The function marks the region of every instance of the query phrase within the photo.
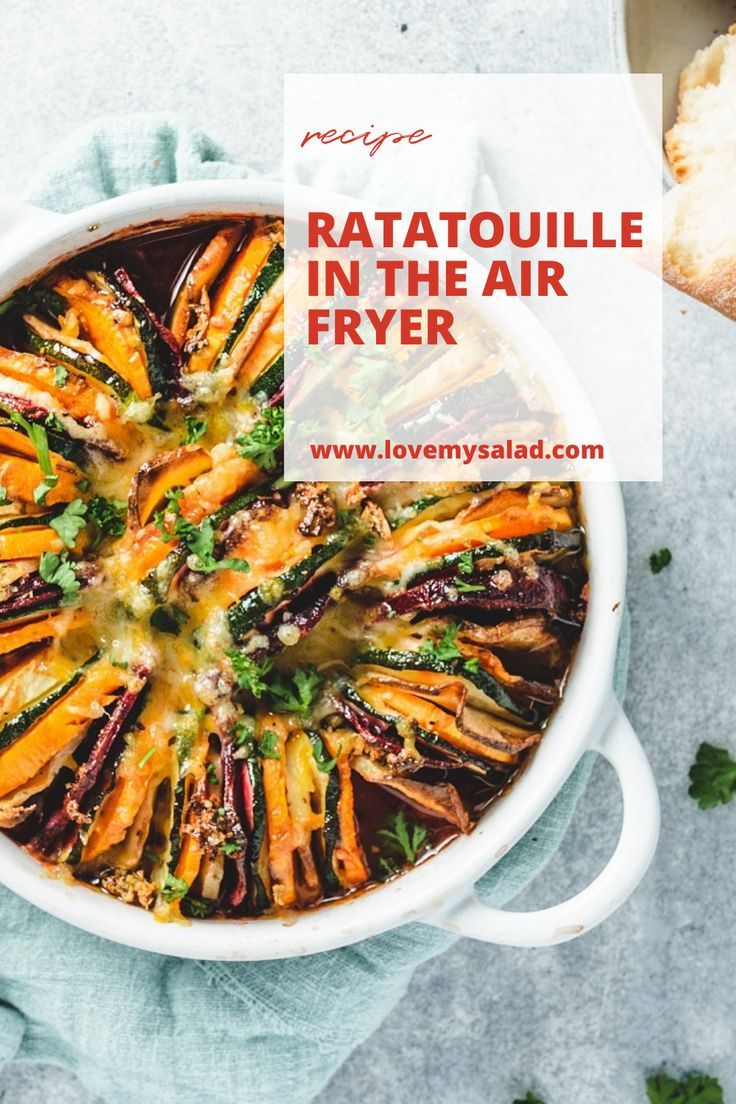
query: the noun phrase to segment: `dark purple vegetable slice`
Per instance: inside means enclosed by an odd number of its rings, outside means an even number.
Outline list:
[[[232,883],[225,893],[223,904],[226,912],[236,912],[241,910],[248,896],[248,882],[246,862],[247,850],[247,838],[240,810],[238,776],[240,764],[234,757],[233,743],[230,737],[223,737],[221,741],[222,785],[222,800],[226,818],[234,841],[241,845],[240,850],[229,856],[229,863],[232,873]]]
[[[29,843],[29,847],[47,858],[53,858],[73,847],[79,834],[86,810],[105,764],[114,745],[121,736],[134,709],[139,705],[151,672],[149,668],[139,665],[132,669],[137,683],[125,691],[117,700],[108,718],[99,731],[87,759],[79,768],[67,790],[61,806],[51,815],[43,828]]]
[[[38,572],[32,572],[11,584],[8,596],[0,602],[0,624],[31,617],[37,613],[47,610],[58,609],[62,603],[62,592],[60,588],[43,580]]]
[[[537,610],[564,619],[568,610],[570,595],[564,578],[554,571],[536,565],[532,572],[516,566],[505,565],[490,572],[475,572],[471,575],[462,576],[458,585],[454,571],[444,571],[425,578],[422,582],[384,600],[380,608],[384,615],[418,612],[433,612],[450,608],[472,608],[485,611],[503,611],[507,612]]]

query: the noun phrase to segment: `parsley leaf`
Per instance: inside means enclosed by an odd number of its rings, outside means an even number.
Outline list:
[[[293,712],[303,716],[309,713],[316,698],[323,684],[323,680],[313,666],[306,667],[296,667],[289,676],[277,676],[273,681],[269,691],[272,701],[272,707],[275,712],[284,713]]]
[[[58,482],[58,476],[54,474],[44,477],[35,487],[33,493],[34,501],[40,505],[46,505],[46,497],[49,492],[54,489]]]
[[[268,688],[264,679],[266,674],[271,670],[272,662],[269,658],[265,659],[261,665],[239,649],[233,648],[225,652],[231,663],[237,684],[242,689],[248,690],[256,698],[261,698]]]
[[[511,1104],[545,1104],[532,1090],[528,1090],[524,1097],[515,1099]]]
[[[126,506],[124,502],[117,500],[110,500],[100,495],[96,495],[87,503],[88,517],[94,528],[93,548],[97,547],[104,539],[121,537],[125,530],[125,518]]]
[[[54,476],[53,467],[51,462],[47,432],[43,425],[29,421],[19,413],[15,411],[10,411],[10,419],[25,432],[34,448],[41,471],[46,476]]]
[[[239,757],[248,758],[253,754],[255,741],[255,722],[250,718],[245,718],[235,724],[232,735],[233,745],[236,750],[238,759]]]
[[[236,442],[237,449],[241,457],[251,460],[266,472],[277,467],[277,455],[284,443],[284,410],[280,405],[266,409],[248,433],[237,437]]]
[[[473,556],[472,551],[466,551],[459,556],[456,561],[459,573],[463,575],[472,574],[474,566]]]
[[[186,896],[183,901],[183,911],[192,918],[201,919],[208,917],[214,911],[215,903],[191,896]]]
[[[672,554],[670,550],[665,547],[651,554],[649,558],[650,569],[653,574],[658,574],[672,562]]]
[[[279,738],[277,733],[270,729],[265,729],[257,740],[260,755],[265,758],[280,760],[280,753],[278,749]]]
[[[457,576],[455,576],[453,581],[457,589],[458,593],[466,593],[483,591],[486,589],[484,585],[480,584],[471,584]]]
[[[233,856],[242,852],[243,848],[242,844],[235,841],[225,841],[220,846],[220,851],[227,856]]]
[[[179,514],[179,500],[182,494],[181,490],[167,491],[168,507],[156,513],[154,520],[164,541],[169,542],[178,538],[195,560],[193,569],[200,572],[209,573],[225,568],[246,573],[251,569],[246,560],[238,558],[224,558],[217,561],[214,556],[215,538],[215,531],[211,518],[206,518],[197,526]],[[174,525],[173,532],[165,526],[166,514],[174,514]]]
[[[479,671],[480,661],[477,656],[466,660],[463,666],[464,670],[469,673],[474,674]]]
[[[211,785],[215,785],[219,784],[219,777],[216,765],[212,762],[208,762],[206,765],[206,774],[207,780]]]
[[[187,894],[189,887],[185,880],[167,872],[166,880],[161,890],[161,895],[166,902],[171,903],[182,900]]]
[[[182,443],[186,445],[196,443],[206,432],[208,427],[206,422],[191,415],[184,415],[184,420],[186,428],[186,433]]]
[[[420,647],[419,652],[442,661],[447,661],[462,657],[461,653],[454,642],[460,629],[460,624],[449,622],[446,627],[439,642],[428,640],[424,641]]]
[[[62,590],[63,604],[71,604],[77,599],[80,587],[73,565],[68,561],[68,554],[65,550],[60,556],[54,553],[42,552],[39,563],[39,573],[44,581],[57,586]]]
[[[327,759],[326,752],[322,739],[317,736],[313,741],[313,755],[319,771],[323,773],[328,773],[333,770],[337,762],[337,756]]]
[[[689,776],[691,783],[689,790],[690,796],[697,801],[701,809],[713,808],[720,803],[725,804],[729,803],[736,793],[736,762],[727,749],[716,747],[704,741],[699,747],[694,764],[690,767]]]
[[[54,383],[56,387],[63,388],[67,382],[68,376],[68,370],[64,364],[56,363],[54,370]]]
[[[79,532],[86,526],[87,505],[79,498],[67,504],[62,513],[50,520],[48,525],[55,530],[65,546],[73,549]]]
[[[0,504],[5,504],[8,500],[8,495],[7,488],[2,484],[0,484]]]
[[[648,1076],[646,1082],[647,1098],[651,1104],[724,1104],[723,1090],[717,1079],[701,1073],[691,1073],[677,1080],[664,1073]]]
[[[424,825],[407,819],[404,810],[400,809],[388,817],[384,827],[377,832],[389,860],[398,860],[404,864],[414,864],[420,853],[424,851],[428,845],[428,833]]]

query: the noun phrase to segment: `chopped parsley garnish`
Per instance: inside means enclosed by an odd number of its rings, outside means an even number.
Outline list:
[[[407,819],[404,810],[400,809],[388,817],[384,826],[377,832],[384,853],[380,860],[381,869],[388,875],[395,874],[400,865],[414,865],[419,855],[428,847],[428,833],[426,827],[418,822]]]
[[[58,484],[58,475],[54,473],[50,455],[47,432],[43,425],[29,421],[16,411],[10,411],[10,419],[26,433],[36,453],[38,463],[44,477],[34,490],[34,500],[37,504],[45,505],[47,493]]]
[[[454,642],[460,629],[460,624],[452,622],[447,625],[439,642],[432,640],[425,640],[420,647],[419,652],[442,661],[447,661],[462,657],[461,653]]]
[[[48,525],[55,530],[65,546],[73,549],[80,531],[86,526],[87,505],[79,498],[67,504],[62,513],[50,520]]]
[[[233,856],[242,852],[243,848],[242,844],[235,841],[225,841],[220,846],[221,852],[227,856]]]
[[[649,560],[650,569],[653,574],[658,574],[672,562],[672,552],[666,547],[658,550],[650,555]]]
[[[236,681],[239,687],[250,692],[256,698],[262,697],[268,688],[264,680],[272,666],[272,661],[267,658],[260,664],[240,650],[233,647],[225,652],[231,663]]]
[[[278,749],[279,738],[277,733],[270,729],[265,729],[257,740],[260,755],[265,758],[280,760],[280,753]]]
[[[63,388],[67,382],[68,376],[68,370],[64,364],[56,363],[54,371],[54,383],[56,387]]]
[[[480,662],[478,657],[473,657],[467,660],[466,660],[463,666],[465,671],[473,674],[479,671]]]
[[[690,767],[689,776],[691,783],[688,794],[697,801],[701,809],[707,809],[730,802],[736,793],[736,762],[727,749],[716,747],[704,741],[699,747],[694,764]]]
[[[171,903],[182,900],[187,894],[189,887],[185,880],[167,872],[166,880],[161,890],[161,895],[166,902]]]
[[[309,713],[324,681],[313,666],[296,667],[289,676],[277,676],[273,681],[269,689],[273,711],[281,713],[296,713],[303,716]]]
[[[155,754],[155,748],[151,747],[145,754],[141,759],[138,764],[139,769],[143,769]]]
[[[183,492],[179,489],[167,492],[168,506],[155,514],[154,521],[164,541],[169,542],[179,539],[194,559],[193,569],[203,573],[210,573],[220,569],[228,569],[245,573],[250,570],[248,561],[238,558],[224,558],[216,561],[214,554],[216,538],[214,526],[210,518],[205,518],[198,527],[179,513],[179,502]],[[173,531],[167,524],[168,515],[173,515]]]
[[[73,566],[69,561],[68,554],[65,550],[59,555],[49,552],[43,552],[40,557],[39,568],[39,573],[42,579],[50,584],[57,586],[62,590],[63,604],[71,604],[77,599],[80,589],[80,585]]]
[[[64,431],[64,427],[59,417],[51,411],[46,417],[44,424],[47,428],[58,433]]]
[[[337,762],[337,755],[331,758],[327,758],[327,754],[321,737],[316,737],[313,742],[313,755],[319,771],[323,773],[328,773],[333,770]]]
[[[233,744],[237,752],[241,753],[246,758],[252,754],[254,749],[255,735],[255,722],[250,718],[245,718],[235,724],[232,734]]]
[[[282,406],[275,406],[266,409],[249,432],[236,438],[236,445],[240,456],[253,462],[264,471],[270,471],[277,466],[278,453],[284,443],[284,412]]]
[[[646,1081],[647,1098],[651,1104],[724,1104],[723,1090],[718,1080],[702,1073],[695,1072],[686,1075],[678,1080],[664,1073],[649,1076]]]
[[[184,912],[192,918],[199,919],[203,919],[207,917],[214,911],[215,903],[191,896],[186,896],[182,903]]]
[[[206,765],[206,774],[207,780],[211,785],[215,785],[219,784],[219,777],[216,765],[212,762],[208,762]]]
[[[524,1097],[515,1099],[511,1104],[545,1104],[532,1090],[528,1090]]]
[[[453,581],[457,589],[458,593],[466,593],[483,591],[487,588],[481,584],[471,584],[457,576],[456,575]]]
[[[456,562],[458,570],[461,575],[472,574],[474,566],[473,555],[471,551],[464,552],[457,558]]]
[[[207,432],[207,423],[204,421],[192,415],[184,415],[184,420],[186,428],[186,433],[183,442],[186,445],[196,443]]]
[[[125,518],[126,506],[124,502],[117,500],[111,500],[96,494],[87,504],[88,519],[92,524],[94,529],[93,548],[97,547],[104,539],[121,537],[125,531]]]

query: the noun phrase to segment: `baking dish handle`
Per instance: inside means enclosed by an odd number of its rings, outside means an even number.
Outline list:
[[[452,903],[427,917],[425,921],[455,933],[487,942],[518,947],[539,947],[555,945],[575,938],[599,924],[618,908],[634,890],[648,868],[655,850],[659,831],[659,800],[651,768],[639,740],[617,700],[613,699],[608,723],[595,749],[605,757],[616,771],[623,796],[623,820],[619,840],[611,859],[594,881],[570,899],[555,906],[536,911],[514,912],[486,906],[474,892],[458,903]]]

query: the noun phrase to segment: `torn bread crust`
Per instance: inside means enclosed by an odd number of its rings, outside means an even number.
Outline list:
[[[665,150],[677,184],[664,198],[664,226],[663,277],[667,282],[731,318],[736,319],[736,123],[736,27],[735,23],[726,35],[719,36],[707,47],[699,51],[681,75],[677,122],[665,136]]]

